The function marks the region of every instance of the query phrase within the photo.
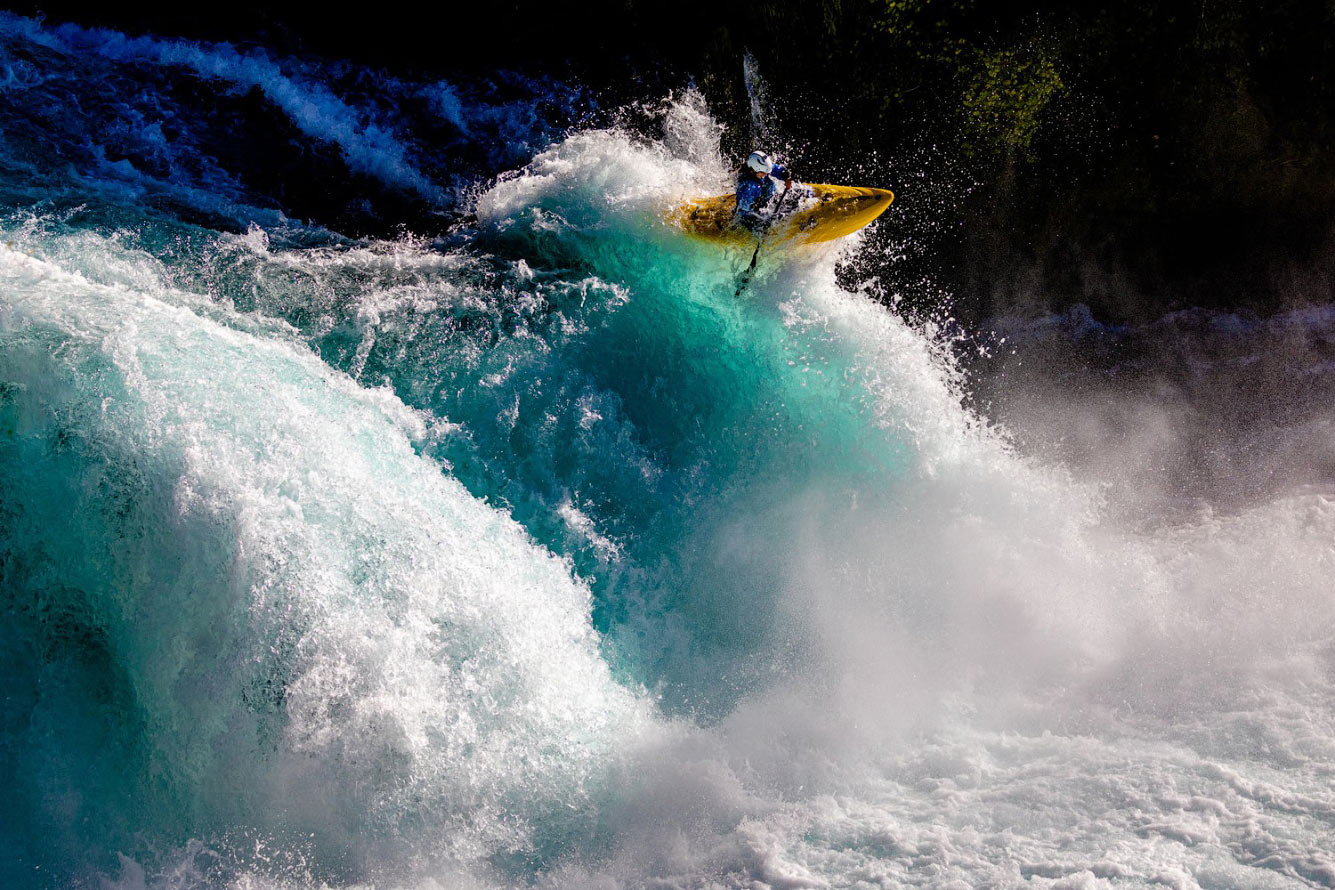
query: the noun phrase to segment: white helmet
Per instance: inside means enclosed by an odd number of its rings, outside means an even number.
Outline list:
[[[772,170],[774,165],[772,160],[766,153],[759,151],[754,151],[748,157],[746,161],[746,166],[755,172],[769,174]]]

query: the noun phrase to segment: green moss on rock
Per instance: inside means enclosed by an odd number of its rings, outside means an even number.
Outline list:
[[[1053,98],[1065,88],[1057,66],[1046,53],[1031,47],[1003,49],[989,53],[978,53],[974,72],[965,86],[961,99],[968,149],[975,150],[982,148],[1030,158],[1034,138],[1040,128],[1042,114]]]

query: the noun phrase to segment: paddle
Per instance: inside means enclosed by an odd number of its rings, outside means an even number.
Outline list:
[[[765,237],[774,221],[780,214],[784,201],[791,190],[785,181],[785,188],[773,212],[768,215],[758,234],[758,242],[747,270],[743,273],[736,291],[733,297],[739,297],[750,281],[757,266],[759,253]]]
[[[757,244],[749,265],[740,278],[734,297],[739,297],[747,286],[757,266],[761,243],[763,240],[763,233],[760,240]]]

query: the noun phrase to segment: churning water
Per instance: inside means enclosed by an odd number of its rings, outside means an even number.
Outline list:
[[[690,92],[648,110],[656,131],[578,122],[591,101],[581,88],[506,74],[459,83],[410,83],[339,63],[3,18],[0,25],[0,657],[3,663],[0,880],[6,887],[1086,887],[1260,888],[1335,885],[1335,499],[1317,486],[1279,487],[1238,507],[1133,522],[1108,506],[1110,483],[1030,454],[962,405],[964,382],[945,347],[866,296],[837,286],[834,266],[859,245],[767,256],[740,298],[735,286],[750,257],[686,238],[664,216],[681,198],[728,187],[717,122]],[[393,230],[397,211],[440,220],[440,237],[352,237],[350,230]]]

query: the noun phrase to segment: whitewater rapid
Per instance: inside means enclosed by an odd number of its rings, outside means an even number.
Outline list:
[[[581,92],[508,74],[496,84],[376,80],[344,64],[4,17],[0,155],[0,568],[4,821],[0,826],[0,878],[9,887],[1045,887],[1269,888],[1335,885],[1334,498],[1318,487],[1278,486],[1241,505],[1126,519],[1114,478],[1084,478],[976,414],[948,343],[837,282],[836,269],[860,244],[765,256],[745,294],[734,294],[749,257],[690,240],[666,220],[682,197],[728,187],[719,126],[690,90],[635,110],[635,125],[560,128]],[[300,219],[261,161],[231,153],[216,110],[232,102],[289,122],[251,139],[298,140],[351,177],[356,220],[410,200],[451,222],[435,236],[350,237],[333,220]]]

